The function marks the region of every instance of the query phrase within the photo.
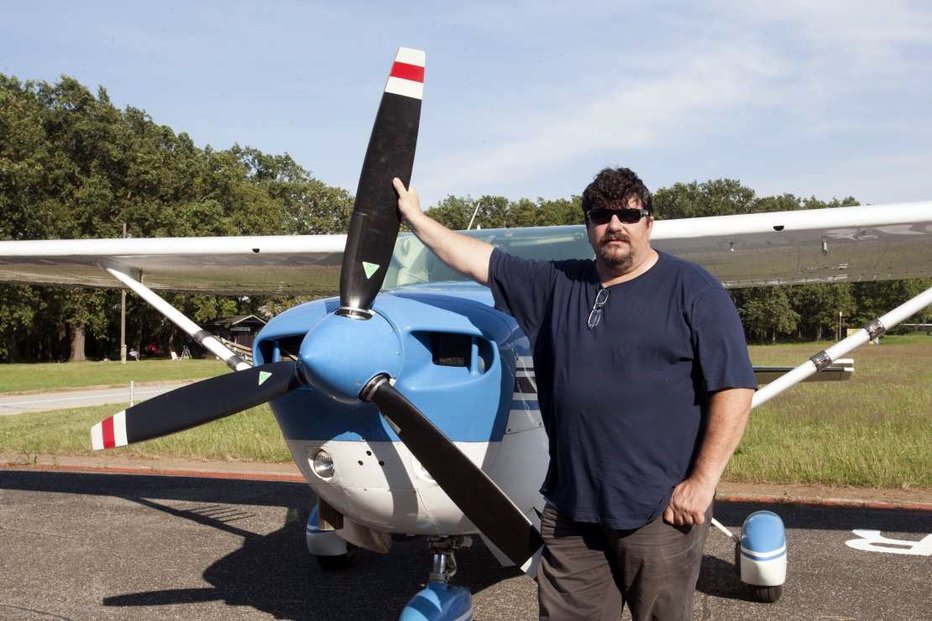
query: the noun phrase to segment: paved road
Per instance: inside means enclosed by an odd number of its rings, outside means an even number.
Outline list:
[[[121,387],[112,387],[81,389],[64,391],[18,394],[0,394],[0,416],[18,414],[29,412],[37,412],[111,404],[128,405],[132,399],[134,404],[191,382],[166,382],[148,383],[136,384],[131,389],[129,384]]]
[[[388,555],[365,554],[350,572],[323,573],[303,549],[303,528],[313,494],[303,484],[128,475],[42,472],[0,469],[0,618],[5,619],[302,619],[379,621],[393,619],[426,576],[429,561],[423,540],[399,542]],[[932,531],[932,512],[780,506],[779,510],[789,529],[790,577],[780,602],[768,605],[752,602],[732,571],[733,547],[723,535],[711,531],[698,589],[694,618],[706,620],[789,619],[929,619],[932,614],[932,557],[859,551],[845,545],[853,529],[876,529],[891,537],[917,542]],[[536,618],[535,586],[528,578],[499,566],[479,543],[459,555],[459,582],[472,588],[477,620],[532,620]],[[745,515],[761,506],[720,503],[715,513],[726,526],[736,530]]]

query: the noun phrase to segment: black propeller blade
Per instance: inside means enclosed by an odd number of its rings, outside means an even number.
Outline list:
[[[392,179],[398,176],[407,186],[410,182],[417,139],[423,87],[425,57],[423,51],[401,48],[397,54],[376,116],[360,178],[343,258],[340,287],[341,313],[357,317],[366,317],[376,295],[382,286],[400,226],[400,217],[397,210],[397,196],[392,186]]]
[[[491,479],[467,457],[424,415],[382,376],[371,381],[363,397],[374,403],[393,425],[399,437],[444,491],[483,534],[517,566],[526,570],[527,563],[543,544],[541,535],[525,516]]]
[[[152,398],[97,423],[91,430],[92,447],[97,450],[115,447],[172,434],[251,408],[281,396],[301,385],[296,376],[294,361],[283,361],[232,373],[201,381]]]
[[[397,55],[379,108],[362,170],[342,264],[339,313],[359,318],[367,318],[373,301],[381,287],[394,247],[400,224],[396,196],[390,181],[396,176],[409,186],[417,138],[423,82],[424,56],[420,51],[401,49]],[[521,569],[543,544],[540,535],[523,514],[486,474],[474,464],[437,428],[384,378],[377,378],[368,384],[373,387],[365,397],[372,401],[397,429],[399,437],[469,519]]]

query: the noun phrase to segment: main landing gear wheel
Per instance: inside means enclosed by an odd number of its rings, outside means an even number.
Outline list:
[[[755,600],[764,603],[773,603],[779,600],[782,595],[783,585],[769,586],[749,585],[753,589],[752,593]],[[736,575],[741,576],[741,552],[740,543],[736,543],[734,549],[734,565]]]
[[[746,518],[743,525],[741,540],[735,547],[736,566],[742,581],[750,587],[755,600],[766,603],[773,603],[780,599],[786,579],[787,565],[785,528],[779,516],[769,511],[756,511]]]
[[[773,603],[779,600],[782,594],[783,589],[783,585],[779,585],[775,586],[754,586],[754,595],[757,600],[764,603]]]

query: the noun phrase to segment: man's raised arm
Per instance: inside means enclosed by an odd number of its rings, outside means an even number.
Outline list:
[[[416,236],[448,266],[481,284],[488,285],[490,258],[494,247],[486,242],[455,232],[428,216],[421,210],[417,193],[413,187],[407,189],[399,178],[395,178],[392,182],[399,197],[398,207],[405,220]]]

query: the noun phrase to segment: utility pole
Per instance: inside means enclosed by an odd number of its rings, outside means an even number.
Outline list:
[[[125,365],[127,361],[126,333],[126,290],[124,286],[121,290],[121,311],[120,356],[121,364]],[[125,222],[123,225],[123,238],[127,238],[127,226]]]

